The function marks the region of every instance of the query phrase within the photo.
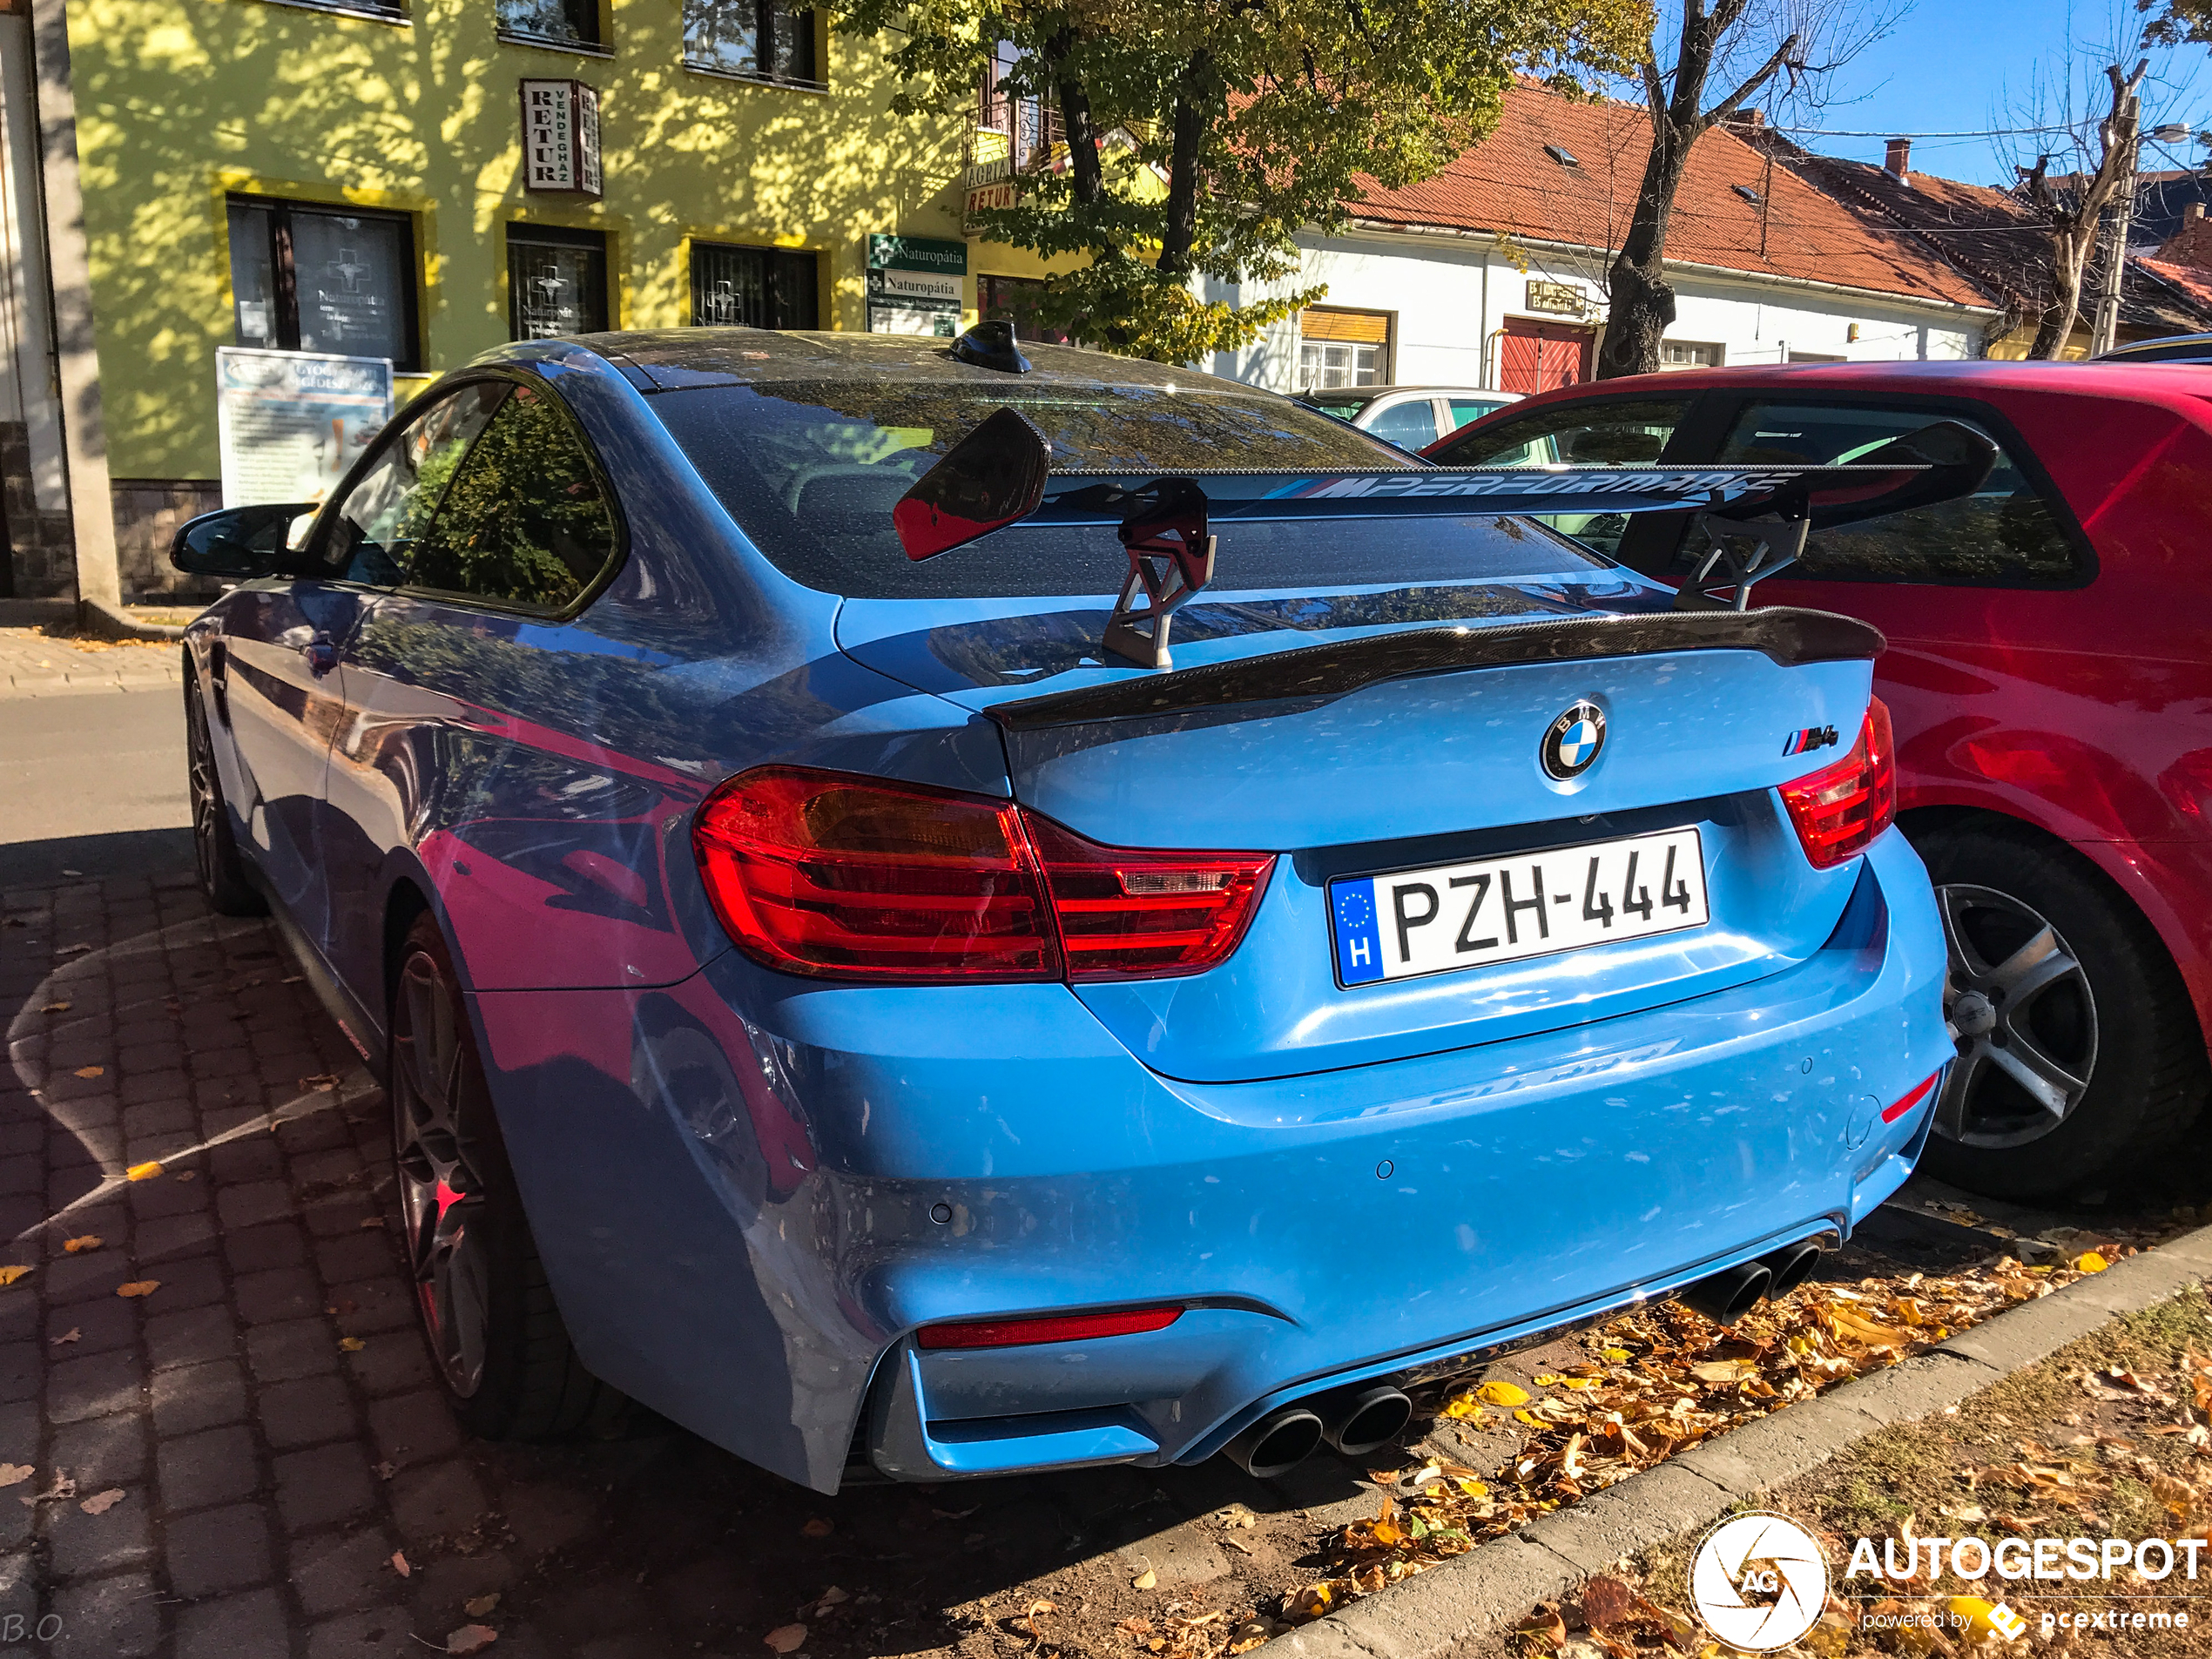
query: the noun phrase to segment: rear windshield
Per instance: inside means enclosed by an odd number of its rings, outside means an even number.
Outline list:
[[[786,575],[807,586],[860,599],[1112,595],[1126,574],[1126,559],[1109,526],[1015,526],[918,565],[907,559],[891,527],[893,505],[937,457],[995,408],[1014,406],[1049,436],[1055,469],[1096,468],[1147,475],[1206,466],[1298,470],[1402,465],[1405,454],[1341,423],[1271,395],[1120,386],[1047,385],[980,393],[974,386],[835,381],[658,392],[649,401],[682,449],[743,530]],[[1426,583],[1572,571],[1604,562],[1523,520],[1464,519],[1224,522],[1215,587],[1226,590]]]

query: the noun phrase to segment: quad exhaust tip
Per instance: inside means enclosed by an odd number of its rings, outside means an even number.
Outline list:
[[[1819,1241],[1807,1240],[1699,1280],[1676,1292],[1676,1298],[1718,1325],[1731,1325],[1763,1299],[1785,1294],[1804,1282],[1817,1265],[1824,1251]]]
[[[1322,1420],[1315,1413],[1300,1406],[1283,1407],[1264,1417],[1238,1434],[1224,1449],[1224,1455],[1256,1479],[1271,1479],[1285,1474],[1296,1467],[1320,1444],[1325,1431]]]
[[[1341,1391],[1321,1402],[1325,1439],[1337,1452],[1353,1458],[1368,1455],[1395,1440],[1409,1422],[1413,1410],[1411,1399],[1397,1387],[1379,1384]]]

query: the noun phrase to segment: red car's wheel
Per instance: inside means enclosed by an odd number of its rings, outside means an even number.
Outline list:
[[[1945,1008],[1959,1051],[1940,1097],[1925,1162],[1932,1173],[1974,1190],[2007,1198],[2039,1197],[2092,1188],[2171,1141],[2194,1118],[2204,1095],[2205,1046],[2182,982],[2156,936],[2121,895],[2074,854],[2023,836],[1973,827],[1931,833],[1917,840],[1935,885],[1951,961]]]
[[[586,1372],[575,1356],[538,1256],[489,1101],[467,1014],[443,938],[428,916],[418,919],[408,939],[394,992],[388,1082],[394,1115],[395,1170],[406,1256],[428,1345],[456,1414],[470,1432],[487,1438],[555,1438],[611,1423],[625,1406],[622,1396]]]

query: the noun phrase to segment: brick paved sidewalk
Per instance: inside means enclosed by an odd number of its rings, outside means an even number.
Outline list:
[[[105,641],[44,632],[31,627],[0,626],[0,698],[71,695],[178,685],[181,678],[180,645],[173,642]]]
[[[385,1213],[390,1209],[387,1107],[266,923],[209,918],[188,876],[104,880],[0,894],[0,1003],[11,1064],[0,1069],[0,1259],[33,1271],[0,1292],[0,1461],[34,1471],[0,1489],[0,1659],[45,1654],[118,1659],[355,1659],[442,1649],[470,1600],[497,1593],[496,1659],[763,1656],[762,1636],[813,1603],[805,1659],[859,1654],[1019,1654],[1034,1645],[1015,1618],[1033,1598],[1117,1588],[1150,1569],[1160,1595],[1253,1596],[1298,1581],[1295,1554],[1263,1528],[1223,1541],[1221,1506],[1298,1516],[1301,1539],[1376,1502],[1346,1465],[1322,1456],[1266,1487],[1217,1460],[1196,1470],[1115,1469],[954,1487],[861,1487],[827,1501],[757,1471],[656,1419],[621,1440],[565,1447],[464,1445],[433,1379]],[[165,1173],[133,1183],[125,1171],[155,1159]],[[158,1288],[128,1299],[117,1288],[151,1278]],[[91,1234],[101,1246],[72,1255],[64,1242]],[[91,1514],[85,1501],[119,1488],[122,1497]]]

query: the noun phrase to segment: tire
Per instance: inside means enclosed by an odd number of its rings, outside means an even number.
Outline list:
[[[233,834],[216,765],[206,711],[197,678],[188,669],[184,690],[192,835],[199,885],[211,909],[221,916],[243,917],[266,914],[266,901],[252,884]]]
[[[2069,849],[2000,829],[1952,826],[1913,837],[1935,885],[1951,958],[1945,1006],[1959,1051],[1939,1099],[1924,1166],[1938,1177],[1992,1197],[2033,1200],[2098,1188],[2174,1142],[2195,1117],[2205,1095],[2205,1042],[2183,983],[2161,941],[2125,896]]]
[[[543,1440],[612,1432],[626,1413],[626,1399],[585,1371],[574,1352],[539,1257],[504,1148],[448,950],[434,921],[424,915],[409,930],[394,983],[388,1071],[402,1237],[426,1342],[455,1413],[468,1432],[484,1439]]]

